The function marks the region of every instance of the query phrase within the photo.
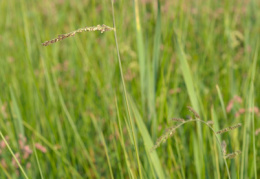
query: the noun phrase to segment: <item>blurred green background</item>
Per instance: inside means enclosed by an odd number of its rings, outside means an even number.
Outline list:
[[[115,11],[116,29],[125,82],[128,95],[131,116],[134,121],[132,126],[124,96],[115,41],[113,32],[84,32],[46,47],[40,43],[79,28],[104,24],[113,27],[112,8],[110,1],[73,0],[0,0],[0,128],[1,133],[0,146],[0,178],[66,178],[227,178],[228,176],[219,147],[213,134],[205,125],[194,123],[181,126],[174,135],[152,153],[150,148],[169,126],[177,125],[170,120],[174,117],[187,118],[191,115],[185,106],[191,106],[198,112],[204,121],[214,121],[213,129],[218,130],[242,122],[242,127],[221,135],[221,140],[227,143],[227,154],[239,150],[243,153],[227,161],[231,178],[256,178],[260,176],[259,156],[260,100],[259,64],[260,0],[224,0],[220,1],[208,0],[154,1],[150,0],[128,1],[116,0],[114,5]],[[25,176],[15,161],[13,155],[18,159]],[[139,149],[133,144],[135,139]]]

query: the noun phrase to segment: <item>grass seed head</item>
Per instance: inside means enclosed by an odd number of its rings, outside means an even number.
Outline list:
[[[208,126],[209,125],[213,125],[214,123],[212,120],[211,121],[207,121]]]
[[[223,157],[226,159],[230,159],[234,158],[238,155],[241,154],[241,151],[235,151],[235,152],[228,154]]]
[[[100,31],[102,33],[108,31],[114,30],[115,29],[108,26],[103,24],[104,25],[99,25],[91,27],[87,27],[81,28],[72,32],[66,34],[58,35],[58,37],[54,39],[47,41],[41,44],[44,46],[47,46],[51,44],[55,43],[69,37],[74,36],[75,36],[76,33],[79,33],[89,31]]]
[[[165,143],[167,139],[171,137],[175,132],[175,127],[169,127],[171,128],[167,128],[165,132],[162,136],[158,138],[155,144],[151,149],[150,152],[151,150],[151,152],[157,148],[163,143]]]
[[[237,125],[226,128],[223,129],[218,131],[218,132],[215,133],[220,134],[221,134],[235,129],[243,125],[240,123],[237,124]]]
[[[193,114],[196,118],[200,119],[200,116],[199,115],[192,107],[188,106],[187,107],[192,114],[193,112]]]
[[[174,118],[171,120],[178,122],[185,122],[185,120],[181,118]]]

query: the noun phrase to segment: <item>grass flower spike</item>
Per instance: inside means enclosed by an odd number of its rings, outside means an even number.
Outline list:
[[[53,39],[45,42],[41,44],[44,46],[47,46],[51,44],[55,43],[69,37],[73,36],[77,33],[79,33],[89,31],[100,31],[102,33],[107,31],[111,31],[115,29],[114,28],[107,26],[103,24],[104,25],[99,25],[91,27],[87,27],[81,28],[72,32],[65,34],[59,35],[58,38]]]

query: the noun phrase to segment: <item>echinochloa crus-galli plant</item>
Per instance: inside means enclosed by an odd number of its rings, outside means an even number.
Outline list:
[[[230,178],[230,175],[226,159],[230,159],[234,158],[238,155],[241,154],[241,151],[236,151],[232,153],[226,154],[226,145],[225,141],[223,141],[222,145],[218,136],[220,134],[224,134],[222,133],[228,132],[242,126],[241,122],[233,126],[225,128],[221,130],[217,131],[214,130],[211,125],[213,125],[213,121],[205,121],[201,120],[199,114],[192,108],[188,106],[188,110],[193,114],[193,118],[188,119],[190,120],[185,120],[181,118],[173,118],[172,120],[179,123],[178,125],[167,128],[163,135],[157,139],[156,143],[155,144],[151,149],[151,153],[152,152],[157,148],[175,133],[178,128],[185,124],[192,122],[199,122],[206,125],[208,127],[209,127],[215,136],[219,145],[221,149],[222,156],[224,160],[229,178]]]
[[[58,35],[58,37],[54,39],[47,41],[41,44],[44,46],[47,46],[51,44],[55,43],[69,37],[74,36],[75,36],[76,33],[79,33],[89,31],[100,31],[102,33],[108,31],[114,30],[114,28],[108,26],[103,24],[104,25],[99,25],[91,27],[86,27],[78,29],[74,31],[70,32],[66,34]]]

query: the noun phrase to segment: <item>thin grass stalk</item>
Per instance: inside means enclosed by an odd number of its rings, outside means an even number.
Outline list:
[[[114,5],[113,0],[111,0],[112,9],[113,21],[114,35],[116,46],[118,59],[120,71],[121,78],[123,86],[124,96],[126,101],[127,109],[129,120],[131,126],[131,130],[134,142],[135,149],[136,153],[137,161],[138,165],[139,173],[140,178],[142,179],[142,173],[140,161],[139,156],[138,148],[134,132],[133,120],[131,116],[129,104],[127,94],[124,80],[122,67],[121,62],[121,60],[119,52],[119,48],[117,39],[116,28],[115,20],[114,9]]]
[[[218,85],[216,85],[216,88],[218,93],[218,97],[219,97],[222,109],[222,110],[224,114],[225,119],[227,120],[227,116],[225,108],[225,106],[222,94]]]
[[[173,165],[173,167],[177,168],[178,167],[176,159],[176,157],[174,156],[172,147],[171,147],[169,144],[167,148],[169,149],[167,150],[169,153],[169,157],[172,161]],[[177,173],[178,178],[183,178],[181,177],[182,173],[181,174],[182,170],[182,166],[181,168],[181,172],[180,170],[176,170],[176,175]]]
[[[12,178],[5,168],[1,165],[0,166],[1,168],[4,173],[8,179],[12,179]]]
[[[134,8],[135,21],[136,29],[136,37],[137,43],[138,57],[140,74],[141,90],[141,95],[143,111],[145,114],[146,110],[146,104],[148,95],[147,95],[146,91],[149,84],[147,79],[148,79],[147,73],[149,69],[150,64],[148,60],[147,62],[145,56],[144,44],[140,19],[139,11],[138,2],[137,0],[133,0]]]
[[[114,177],[111,165],[109,156],[107,147],[105,139],[103,133],[97,124],[95,116],[92,114],[91,113],[90,117],[94,125],[94,128],[95,126],[97,132],[98,132],[100,139],[103,144],[105,152],[105,153],[107,160],[110,173],[111,179],[114,179]]]
[[[41,178],[42,179],[44,179],[40,165],[39,160],[35,146],[34,140],[33,142],[33,152],[34,152],[37,164]]]
[[[182,178],[186,178],[184,169],[183,164],[183,162],[181,161],[183,161],[181,156],[180,147],[179,145],[175,145],[176,147],[178,158],[179,162],[180,162]],[[176,144],[180,142],[180,141],[177,137]]]
[[[257,155],[256,149],[255,136],[255,125],[254,112],[252,112],[252,120],[251,118],[252,122],[252,129],[254,130],[252,130],[253,146],[253,155],[254,157],[253,156],[254,169],[255,179],[257,179],[257,165],[256,161]],[[252,106],[254,106],[254,101],[252,101]],[[254,90],[253,88],[252,90]]]
[[[124,137],[121,123],[119,111],[118,104],[116,96],[115,95],[115,100],[117,115],[118,128],[119,132],[118,137],[119,135],[119,140],[121,144],[124,154],[125,160],[127,166],[127,170],[129,175],[129,178],[133,179],[135,178],[131,169],[128,155],[127,154],[126,150]]]
[[[158,156],[156,152],[150,153],[149,150],[154,145],[152,141],[151,137],[144,122],[141,117],[141,114],[138,112],[137,107],[134,103],[132,98],[129,97],[130,107],[131,105],[132,110],[136,120],[136,123],[142,137],[143,142],[144,140],[144,144],[147,154],[147,155],[151,160],[154,168],[157,174],[158,178],[163,179],[165,178],[163,170],[163,167],[162,167]]]
[[[17,158],[14,154],[11,148],[3,135],[1,131],[0,130],[0,135],[1,137],[5,143],[8,149],[12,156],[15,160],[21,171],[26,179],[28,179],[28,177],[24,170],[23,169],[23,168]]]
[[[254,107],[254,88],[255,74],[257,62],[258,50],[257,52],[258,48],[259,45],[257,44],[259,43],[257,40],[255,51],[253,65],[252,77],[251,84],[250,94],[251,98],[251,104],[249,104],[249,106],[251,105],[251,109],[255,108]],[[256,151],[255,134],[255,125],[254,116],[254,112],[251,113],[252,129],[253,146],[253,154],[254,158],[253,156],[254,170],[255,178],[257,179],[257,166],[256,161],[257,155]]]
[[[216,158],[215,163],[216,161],[217,174],[218,178],[217,176],[218,179],[222,178],[220,176],[220,169],[219,164],[222,165],[223,163],[222,161],[224,160],[218,157],[221,155],[219,155],[220,153],[217,148],[217,145],[216,140],[217,139],[213,138],[214,147],[215,155],[215,160]],[[212,106],[211,109],[211,119],[213,120],[214,124],[214,128],[217,130],[219,130],[219,124],[218,126],[217,115],[216,117],[214,106]],[[222,141],[221,136],[220,134],[219,137],[220,141]]]
[[[159,59],[160,52],[161,34],[161,15],[160,0],[157,0],[157,18],[156,23],[154,40],[153,53],[153,65],[152,72],[153,74],[148,73],[149,83],[149,89],[148,89],[150,93],[148,99],[148,106],[149,111],[148,111],[151,116],[152,124],[152,131],[153,137],[156,137],[157,119],[157,115],[156,111],[155,102],[157,87],[156,83],[157,83],[159,67],[160,60]]]
[[[213,139],[214,150],[216,157],[215,159],[216,165],[217,170],[216,168],[217,171],[216,172],[219,179],[221,178],[220,175],[219,162],[217,155],[218,157],[218,155],[216,147],[216,140]]]

